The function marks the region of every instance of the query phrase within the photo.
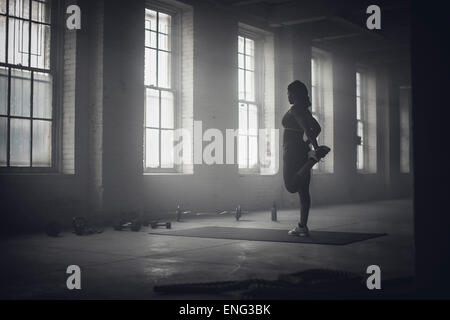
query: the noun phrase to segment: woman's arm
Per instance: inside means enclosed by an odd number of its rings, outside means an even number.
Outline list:
[[[311,127],[313,132],[316,137],[321,133],[321,127],[320,125],[315,118],[312,115],[309,117],[311,121]]]
[[[312,117],[312,116],[308,111],[306,108],[292,108],[291,111],[294,116],[294,117],[304,131],[309,141],[310,141],[316,151],[319,148],[316,137],[317,137],[309,124],[310,122],[308,117]]]

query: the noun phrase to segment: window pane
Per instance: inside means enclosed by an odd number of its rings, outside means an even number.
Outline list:
[[[159,51],[158,54],[158,86],[164,88],[169,88],[171,87],[170,83],[171,79],[170,74],[171,70],[170,69],[170,54],[166,52]]]
[[[33,138],[32,155],[33,167],[51,167],[51,137],[52,125],[51,121],[47,121],[33,120]]]
[[[246,95],[245,99],[249,101],[253,101],[255,100],[254,83],[254,72],[249,71],[245,71],[245,87]]]
[[[318,112],[318,90],[316,86],[312,86],[311,91],[311,95],[312,99],[311,104],[312,102],[312,110],[314,113]]]
[[[312,59],[311,60],[311,80],[312,86],[316,86],[317,84],[317,78],[316,76],[317,72],[317,68],[316,59],[314,58]]]
[[[50,21],[50,8],[46,1],[38,0],[40,1],[32,1],[32,20],[42,22],[49,23]]]
[[[31,72],[27,71],[23,71],[12,69],[11,72],[11,115],[20,116],[24,116],[29,117],[30,115],[31,85]]]
[[[146,89],[146,123],[145,125],[149,127],[159,127],[159,92],[158,90],[150,89]]]
[[[156,50],[152,49],[145,49],[145,85],[151,85],[156,86]]]
[[[249,56],[245,56],[245,67],[247,70],[251,70],[254,71],[254,57]]]
[[[173,135],[173,130],[161,130],[161,168],[174,168],[173,153],[174,142],[173,140],[174,136]]]
[[[242,103],[240,103],[239,106],[239,134],[248,134],[247,131],[248,122],[247,113],[248,115],[247,109],[247,105]]]
[[[174,104],[173,93],[171,92],[165,91],[161,91],[161,126],[162,128],[166,128],[173,129],[174,127]]]
[[[12,64],[20,64],[23,66],[29,66],[29,57],[28,53],[29,43],[29,22],[11,18],[9,19],[8,44],[8,62]]]
[[[242,54],[238,54],[238,66],[239,68],[243,68],[245,67],[244,62],[244,55]]]
[[[244,38],[240,36],[238,38],[238,52],[240,53],[244,53]]]
[[[10,122],[11,127],[10,136],[10,166],[30,166],[30,120],[16,119],[11,119]]]
[[[359,145],[357,147],[357,168],[358,170],[362,170],[364,166],[363,167],[364,161],[363,146]]]
[[[248,145],[248,140],[247,136],[243,135],[239,135],[238,140],[238,158],[239,168],[247,168],[247,163],[248,163],[247,159],[248,159],[247,155]]]
[[[34,75],[33,100],[33,117],[52,119],[52,76],[48,74],[35,72]]]
[[[6,17],[4,16],[0,16],[0,62],[6,62]],[[0,1],[4,1],[2,0],[0,0]]]
[[[3,117],[0,117],[0,166],[6,166],[7,164],[7,118]]]
[[[164,50],[170,51],[171,49],[171,44],[170,42],[171,40],[169,35],[161,34],[159,34],[159,37],[158,48]]]
[[[251,137],[253,136],[249,137],[249,168],[255,167],[257,165],[258,159],[258,138],[256,137]]]
[[[313,118],[318,122],[320,123],[320,121],[319,117],[317,113],[312,113]]]
[[[155,48],[157,47],[157,41],[156,37],[157,33],[155,32],[146,30],[145,33],[145,46]]]
[[[157,30],[156,23],[156,11],[155,11],[147,9],[145,11],[145,28],[148,29],[155,31]]]
[[[5,14],[6,12],[6,0],[0,0],[0,13],[1,13]]]
[[[361,75],[358,71],[358,73],[356,73],[356,94],[357,96],[361,96]]]
[[[238,77],[239,94],[239,98],[240,100],[244,100],[245,98],[245,84],[244,73],[245,71],[241,69],[239,69],[238,72]]]
[[[356,110],[357,116],[356,114],[357,118],[357,119],[361,120],[362,119],[361,116],[361,97],[357,97],[356,102],[357,107]]]
[[[318,162],[311,168],[314,170],[318,170],[319,168],[319,162]]]
[[[10,0],[9,3],[9,14],[12,16],[28,19],[29,17],[29,13],[30,5],[29,0]]]
[[[145,155],[146,167],[149,168],[157,168],[159,165],[159,130],[157,129],[146,129],[146,140]]]
[[[49,69],[50,55],[50,26],[34,23],[32,23],[32,28],[31,32],[32,36],[31,43],[31,66],[34,67],[44,69]]]
[[[0,67],[0,115],[6,115],[7,113],[7,109],[8,89],[8,69],[3,67]]]
[[[249,104],[249,134],[255,136],[257,135],[258,123],[257,106],[255,105]]]
[[[363,123],[359,121],[358,120],[357,127],[357,135],[360,137],[361,145],[364,145],[365,141],[364,140],[364,130]]]
[[[159,28],[158,32],[166,34],[170,34],[171,18],[169,15],[163,13],[159,13]]]
[[[250,39],[246,38],[245,41],[245,54],[247,55],[254,56],[254,41]]]

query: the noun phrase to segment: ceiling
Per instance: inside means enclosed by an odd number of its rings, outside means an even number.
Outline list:
[[[313,42],[322,46],[346,50],[373,58],[381,59],[385,56],[403,58],[409,53],[410,31],[410,0],[380,0],[374,1],[362,0],[236,0],[210,0],[230,9],[238,11],[242,14],[252,15],[264,20],[267,25],[275,29],[290,26],[300,33],[308,34]],[[366,26],[366,21],[369,16],[366,12],[367,7],[375,3],[381,8],[381,30],[369,30]]]

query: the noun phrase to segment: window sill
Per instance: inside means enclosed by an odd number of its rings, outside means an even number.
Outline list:
[[[146,176],[191,176],[195,173],[189,173],[171,172],[144,172],[143,175]]]
[[[5,172],[7,171],[3,172],[0,171],[0,176],[76,176],[76,174],[74,173],[51,172]]]
[[[377,175],[377,172],[363,171],[357,170],[357,174],[364,175]]]

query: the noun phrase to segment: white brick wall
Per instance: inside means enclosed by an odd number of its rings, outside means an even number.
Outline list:
[[[367,134],[368,146],[368,157],[367,168],[368,172],[373,173],[377,173],[377,106],[377,97],[376,78],[376,74],[374,70],[370,70],[367,74],[367,92],[368,98],[366,111],[367,115],[368,130]]]
[[[64,29],[64,64],[63,87],[62,123],[62,172],[66,174],[75,174],[75,111],[76,67],[77,36],[76,31]],[[70,4],[76,3],[76,1],[66,1],[66,6]]]
[[[193,8],[183,10],[181,17],[181,31],[182,40],[181,55],[181,124],[183,128],[191,132],[191,136],[193,136],[193,108],[194,100],[193,96],[194,86],[194,68],[193,64],[194,52],[194,27]],[[182,173],[187,174],[193,174],[193,164],[185,164],[182,169]],[[191,158],[190,163],[193,163],[193,147],[191,142],[189,150],[185,150],[182,152],[187,152]]]
[[[265,129],[275,129],[275,65],[274,42],[274,38],[273,34],[266,33],[264,39],[264,90],[263,95],[264,99],[263,112],[263,121]],[[279,161],[275,153],[278,152],[277,136],[267,136],[268,141],[270,144],[270,151],[272,155],[270,159],[271,163],[270,167],[265,168],[261,167],[261,174],[276,174],[279,168]],[[265,159],[262,159],[265,163]]]

